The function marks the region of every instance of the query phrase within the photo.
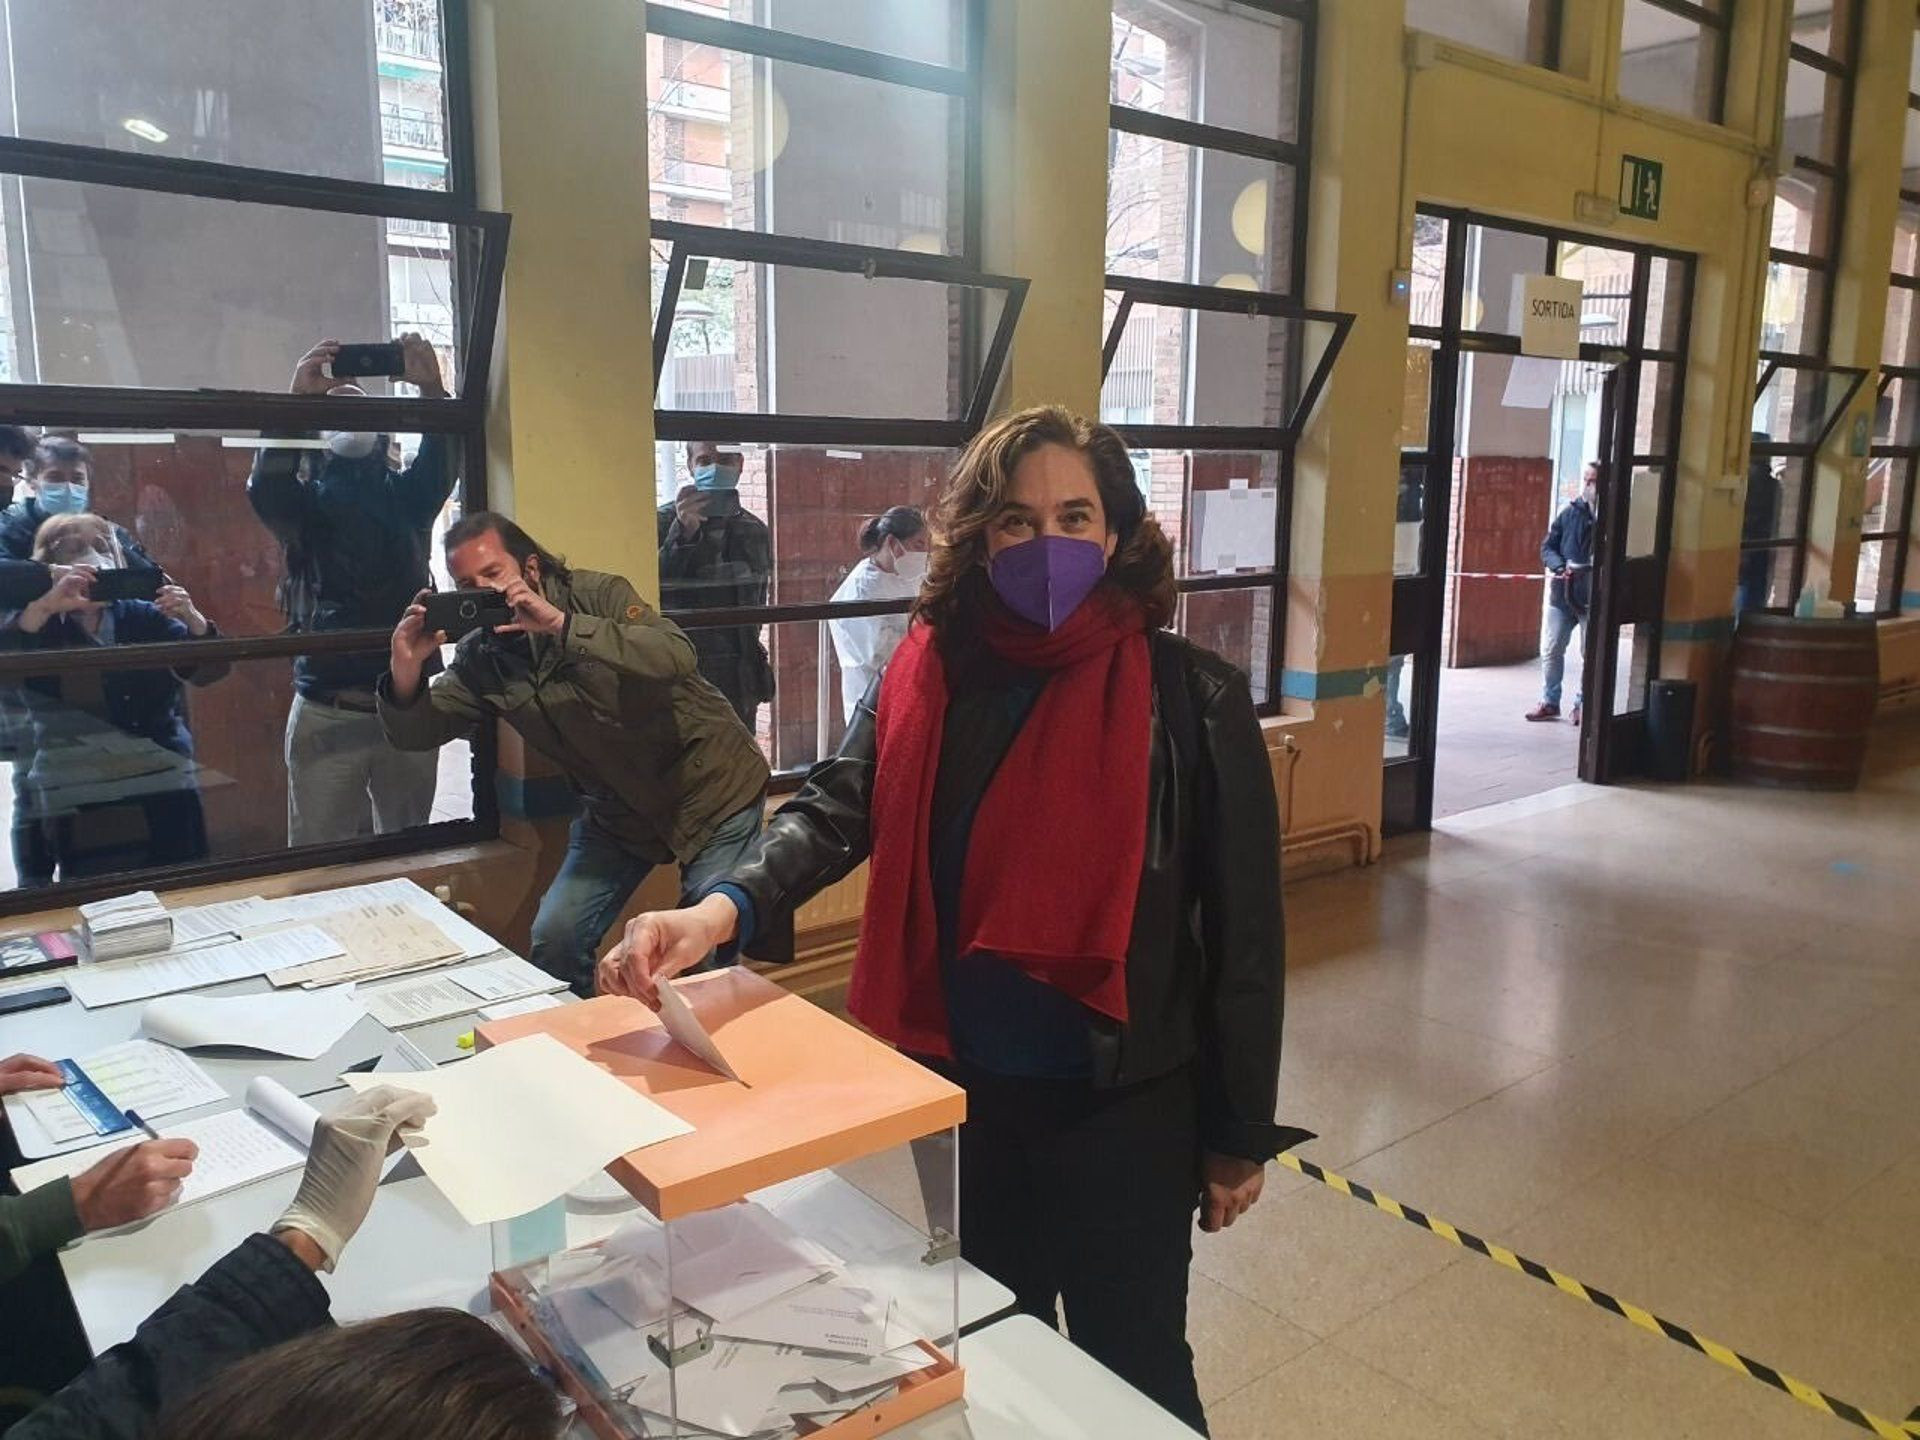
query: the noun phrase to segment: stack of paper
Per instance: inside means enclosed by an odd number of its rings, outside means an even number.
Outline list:
[[[278,967],[298,965],[341,953],[341,946],[329,935],[310,925],[242,939],[110,964],[78,967],[65,982],[75,999],[90,1009],[261,975]]]
[[[234,1109],[158,1128],[161,1138],[184,1138],[195,1142],[199,1152],[176,1205],[192,1204],[305,1164],[306,1151],[245,1109]],[[58,1155],[50,1159],[15,1168],[11,1177],[23,1193],[57,1178],[74,1176],[102,1161],[113,1152],[142,1142],[148,1137],[137,1130],[105,1146]]]
[[[396,900],[367,902],[313,916],[309,923],[336,939],[341,952],[336,958],[271,971],[269,977],[276,986],[302,985],[310,988],[390,975],[438,965],[458,956],[461,946],[421,914]]]
[[[901,1379],[933,1363],[886,1296],[844,1283],[839,1258],[792,1230],[761,1206],[748,1202],[694,1215],[671,1225],[672,1295],[667,1284],[668,1229],[646,1222],[627,1227],[600,1245],[554,1258],[548,1265],[548,1301],[568,1336],[608,1386],[632,1405],[700,1432],[733,1437],[789,1436],[892,1395]],[[647,1343],[648,1333],[666,1339],[669,1310],[673,1314],[672,1341],[683,1347],[702,1334],[714,1341],[710,1352],[668,1371]]]
[[[360,996],[368,1012],[390,1029],[399,1029],[474,1011],[491,1002],[509,1002],[562,989],[566,983],[514,955],[362,991]],[[490,1012],[487,1018],[500,1018]]]
[[[144,891],[81,905],[80,937],[90,960],[102,962],[165,951],[172,943],[172,919],[153,891]]]

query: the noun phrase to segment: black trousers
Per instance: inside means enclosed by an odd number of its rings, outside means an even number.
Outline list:
[[[960,1132],[960,1238],[964,1257],[1014,1291],[1018,1309],[1057,1327],[1061,1307],[1073,1343],[1191,1427],[1207,1433],[1185,1330],[1193,1221],[1199,1189],[1200,1148],[1194,1084],[1187,1070],[1125,1088],[1105,1091],[1084,1082],[1017,1079],[943,1067],[968,1093],[968,1117]]]

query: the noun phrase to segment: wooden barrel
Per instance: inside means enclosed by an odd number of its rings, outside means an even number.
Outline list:
[[[1818,620],[1749,612],[1741,617],[1734,644],[1731,692],[1730,758],[1735,776],[1762,784],[1832,790],[1855,788],[1859,780],[1878,696],[1878,655],[1876,625],[1872,620]]]

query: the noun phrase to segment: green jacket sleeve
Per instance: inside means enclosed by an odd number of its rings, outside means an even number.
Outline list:
[[[50,1253],[84,1233],[73,1200],[70,1180],[62,1178],[18,1196],[0,1196],[0,1284],[13,1278],[40,1255]]]
[[[433,750],[452,740],[470,736],[489,711],[460,675],[458,655],[453,665],[424,685],[409,704],[399,704],[393,693],[391,672],[382,675],[376,687],[378,713],[388,742],[401,751]]]
[[[696,651],[684,631],[642,601],[629,582],[616,576],[577,579],[563,644],[569,658],[597,660],[620,672],[650,681],[669,682],[690,676],[696,671]]]

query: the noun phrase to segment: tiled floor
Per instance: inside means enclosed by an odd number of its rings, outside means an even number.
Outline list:
[[[1565,717],[1558,723],[1527,723],[1522,717],[1540,698],[1540,663],[1531,660],[1515,665],[1441,670],[1434,814],[1438,818],[1539,793],[1576,779],[1578,732]],[[1570,649],[1562,709],[1569,711],[1579,684],[1581,658],[1577,639]]]
[[[1672,789],[1565,788],[1444,822],[1436,835],[1391,843],[1382,865],[1289,888],[1290,976],[1282,1117],[1321,1132],[1301,1153],[1891,1419],[1920,1404],[1920,800],[1920,716],[1883,725],[1869,782],[1856,794],[1802,795],[1704,784]],[[1227,1234],[1197,1237],[1192,1327],[1202,1385],[1218,1440],[1258,1437],[1836,1437],[1850,1428],[1708,1360],[1284,1170],[1259,1206]]]

